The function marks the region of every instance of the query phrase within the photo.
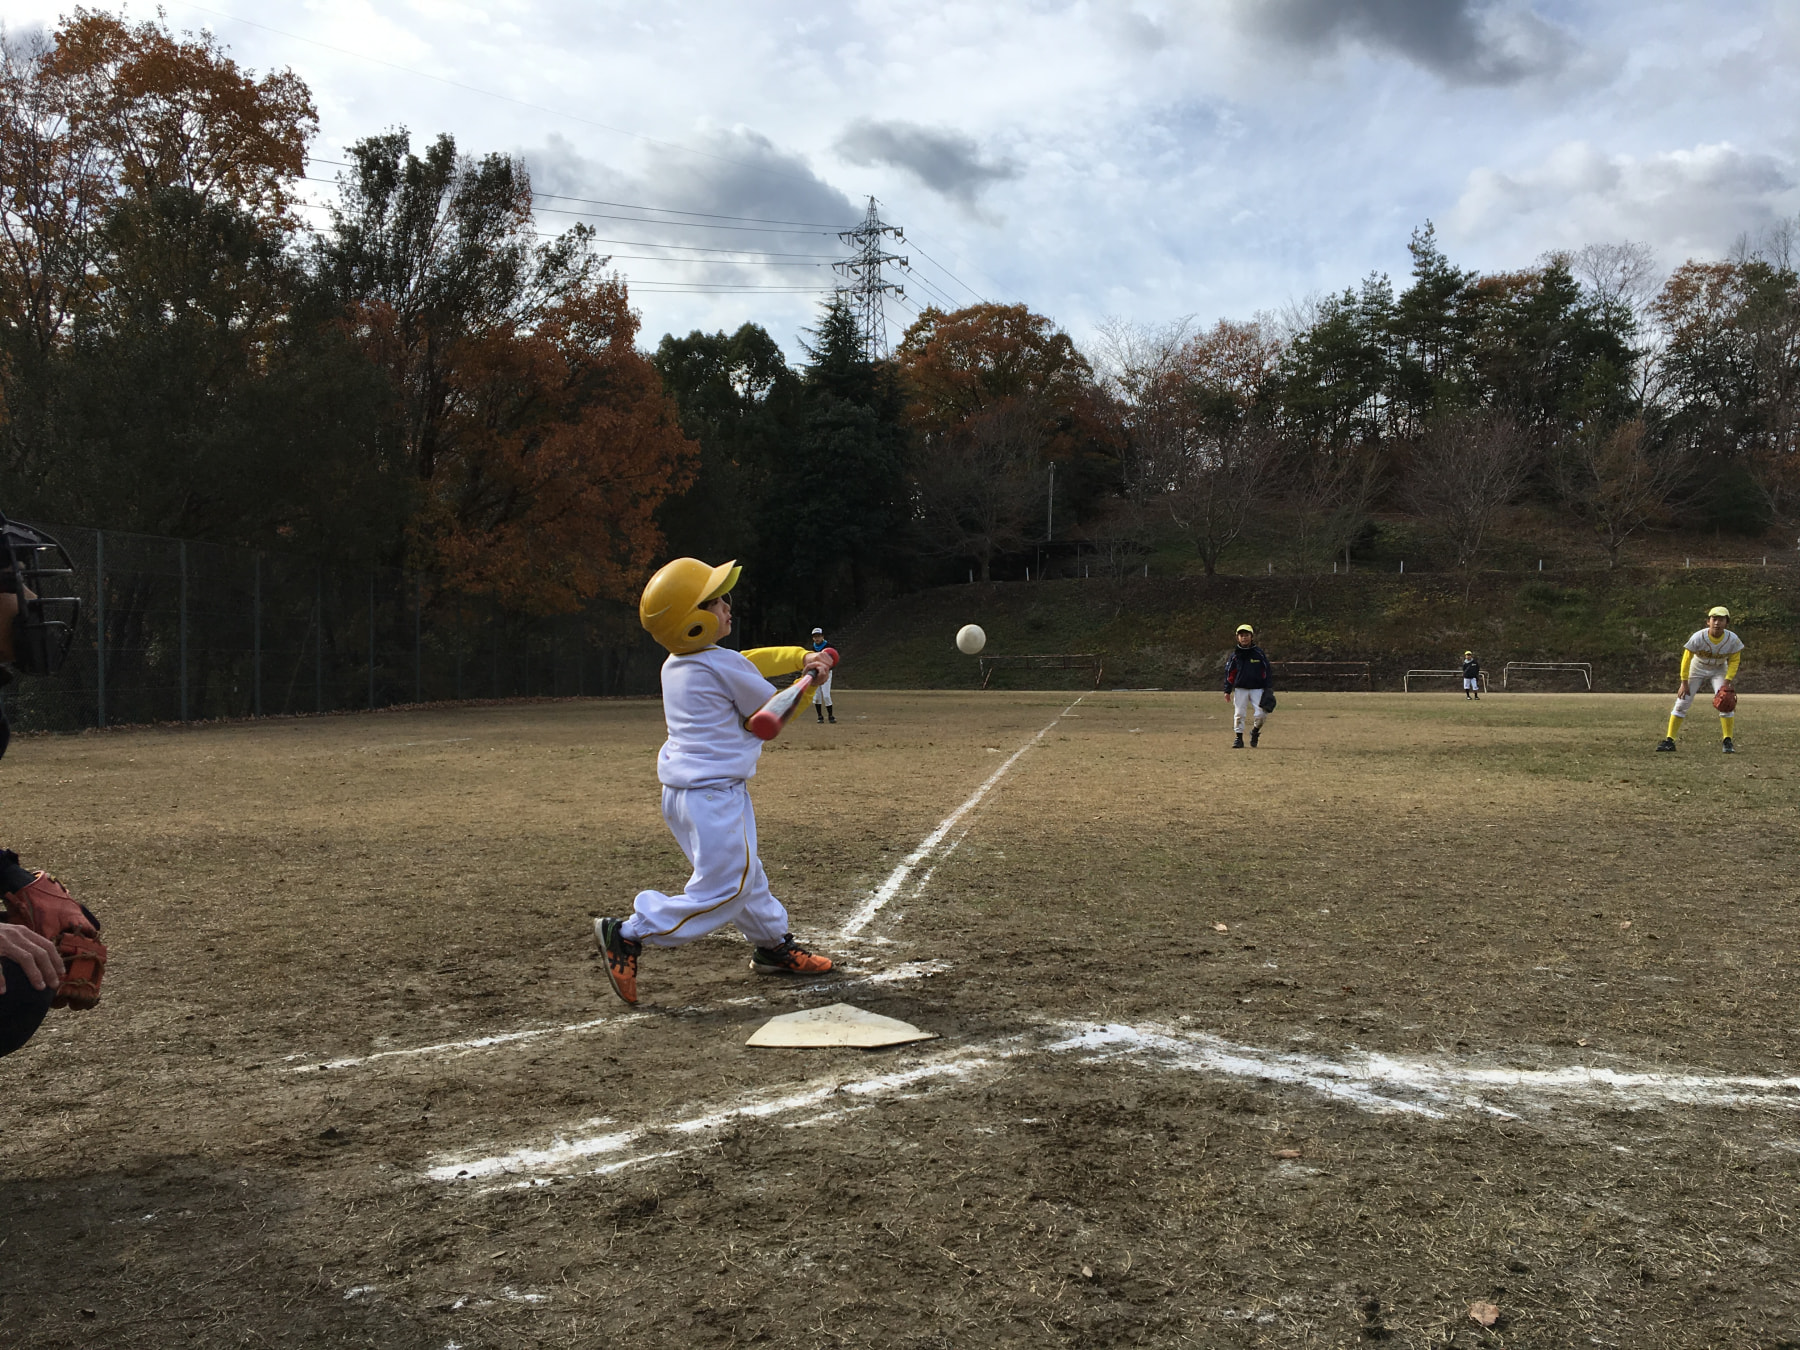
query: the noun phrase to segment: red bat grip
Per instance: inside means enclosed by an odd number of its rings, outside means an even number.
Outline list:
[[[814,683],[817,674],[809,669],[791,685],[777,693],[745,722],[746,727],[752,734],[765,741],[772,740],[794,715],[800,705],[802,696]]]

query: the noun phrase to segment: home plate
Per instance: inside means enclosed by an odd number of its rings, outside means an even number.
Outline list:
[[[773,1017],[756,1031],[745,1043],[752,1046],[809,1048],[834,1047],[878,1048],[937,1038],[937,1033],[926,1032],[906,1022],[874,1013],[843,1003]]]

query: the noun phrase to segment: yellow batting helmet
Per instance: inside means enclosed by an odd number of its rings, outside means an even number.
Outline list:
[[[732,591],[742,570],[732,561],[715,567],[693,558],[677,558],[657,571],[646,586],[639,603],[640,622],[658,643],[675,655],[695,653],[713,644],[719,636],[720,618],[700,606]]]

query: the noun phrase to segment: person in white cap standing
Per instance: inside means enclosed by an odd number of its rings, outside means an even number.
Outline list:
[[[1736,704],[1735,679],[1745,647],[1738,635],[1728,629],[1730,614],[1725,606],[1716,606],[1708,611],[1706,626],[1692,635],[1684,645],[1676,701],[1669,719],[1666,736],[1657,747],[1658,752],[1675,752],[1681,729],[1694,697],[1694,687],[1710,683],[1716,692],[1714,704],[1719,713],[1722,739],[1721,748],[1724,753],[1736,753],[1733,737]]]
[[[832,679],[828,671],[822,683],[816,686],[813,703],[820,723],[829,722],[835,725],[835,715],[831,689]],[[822,628],[816,626],[811,633],[811,646],[813,651],[823,651],[828,645]]]

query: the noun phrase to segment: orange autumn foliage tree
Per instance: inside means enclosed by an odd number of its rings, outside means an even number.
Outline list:
[[[91,136],[103,146],[122,192],[140,197],[165,187],[183,188],[209,200],[226,201],[272,227],[285,226],[293,182],[305,173],[305,147],[318,122],[308,87],[290,71],[272,72],[256,80],[242,71],[209,33],[178,37],[160,23],[129,24],[110,15],[78,7],[58,31],[48,69],[69,94],[74,131]]]
[[[663,542],[653,514],[664,497],[691,484],[697,454],[655,369],[634,345],[638,327],[623,281],[615,276],[552,305],[532,331],[496,333],[469,341],[452,376],[459,395],[433,479],[418,531],[455,588],[492,596],[508,607],[538,613],[574,612],[591,597],[631,598],[657,559]]]
[[[544,243],[536,239],[526,167],[507,155],[467,158],[443,135],[416,155],[404,129],[352,145],[332,226],[314,248],[315,269],[357,342],[388,379],[393,403],[381,436],[391,458],[411,475],[419,505],[409,536],[416,563],[443,572],[453,587],[528,613],[569,613],[595,598],[632,599],[663,544],[652,515],[665,497],[688,486],[698,450],[683,433],[655,369],[634,347],[638,326],[622,279],[604,276],[582,226]]]
[[[292,229],[290,184],[304,173],[306,145],[316,127],[316,112],[305,84],[287,70],[253,78],[233,62],[210,34],[176,36],[158,21],[130,25],[113,16],[77,7],[50,39],[9,41],[0,53],[0,314],[12,351],[11,372],[26,376],[66,337],[75,319],[94,310],[108,281],[102,225],[109,213],[171,187],[244,213],[273,237]]]
[[[1058,464],[1064,513],[1080,509],[1115,476],[1115,453],[1089,362],[1053,321],[1022,306],[983,303],[951,312],[928,309],[910,326],[895,357],[907,392],[906,416],[919,442],[916,493],[921,527],[940,553],[974,560],[983,581],[989,578],[993,559],[1050,532],[1047,466]]]

